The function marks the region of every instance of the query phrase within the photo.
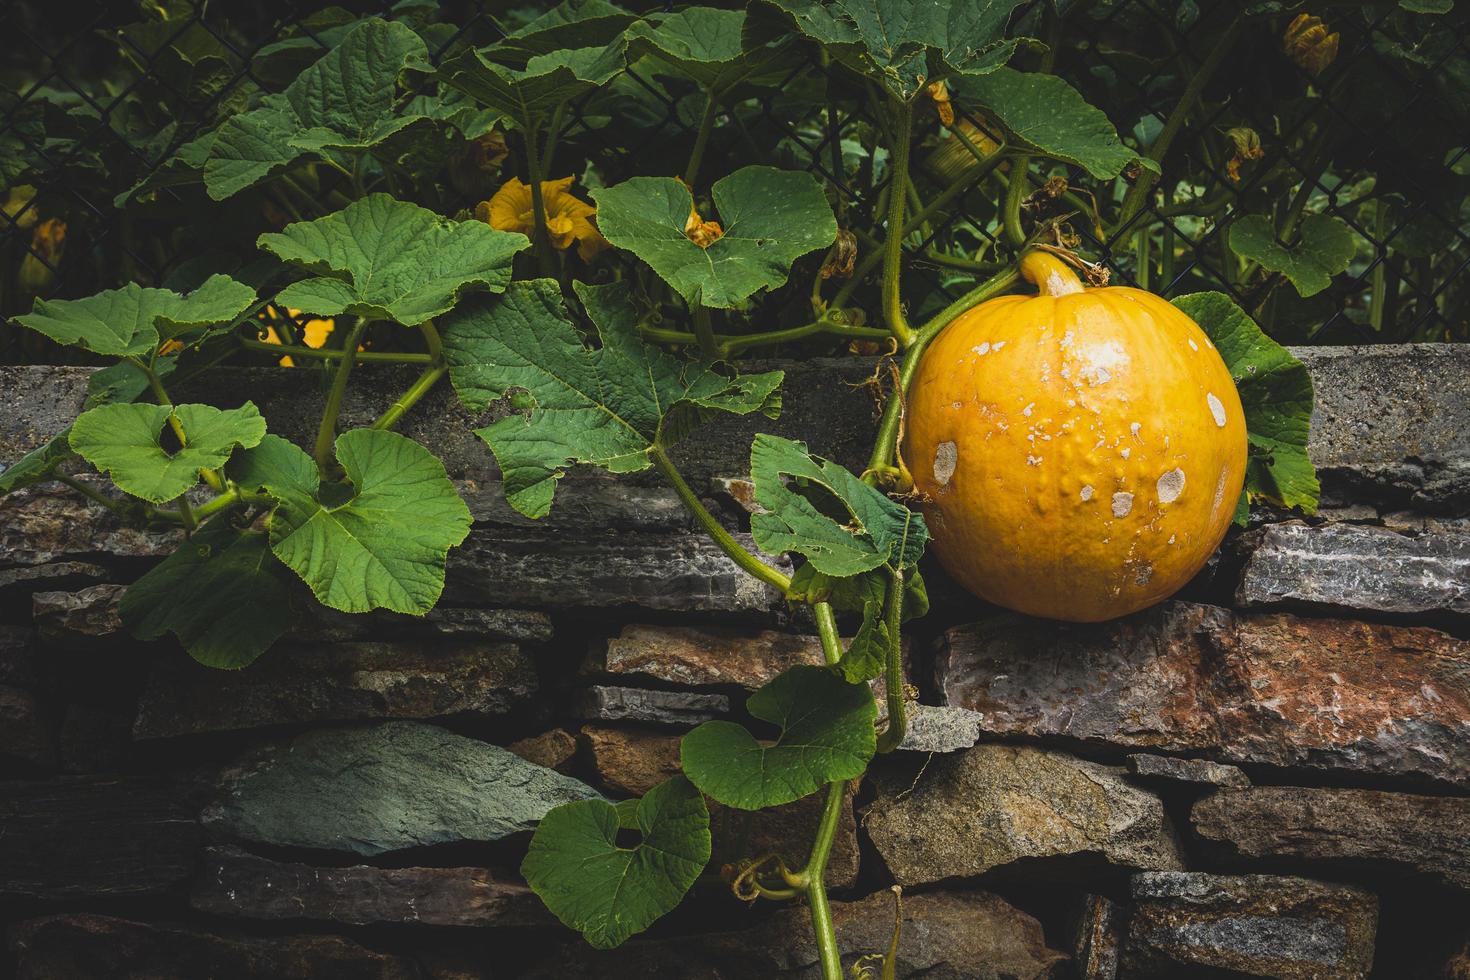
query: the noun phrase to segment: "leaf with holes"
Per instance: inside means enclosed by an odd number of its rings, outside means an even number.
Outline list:
[[[436,456],[412,440],[385,430],[357,429],[342,434],[335,443],[336,456],[345,472],[348,483],[322,485],[311,457],[284,439],[268,435],[257,448],[237,459],[229,472],[246,489],[263,491],[278,501],[269,521],[271,548],[277,558],[297,573],[324,605],[346,612],[365,612],[379,608],[416,615],[429,613],[443,590],[446,553],[465,539],[471,524],[470,513]]]
[[[753,8],[746,44],[759,43],[793,30],[822,45],[833,58],[880,83],[895,97],[907,101],[927,83],[951,78],[957,74],[984,74],[1003,66],[1025,39],[1004,37],[1008,21],[1022,0],[950,0],[942,3],[931,0],[765,0]]]
[[[951,84],[951,95],[960,110],[978,109],[1005,129],[1008,142],[1081,167],[1098,179],[1113,179],[1135,160],[1157,173],[1157,165],[1122,143],[1109,119],[1066,82],[1053,75],[1000,68],[988,74],[956,78]]]
[[[558,285],[550,279],[514,282],[502,297],[463,305],[440,323],[452,382],[466,408],[476,412],[511,392],[519,392],[525,411],[475,431],[491,447],[501,468],[506,499],[521,513],[538,518],[549,512],[557,482],[570,462],[590,463],[618,473],[647,469],[653,447],[671,445],[714,412],[778,414],[781,371],[742,376],[709,359],[675,357],[642,340],[636,324],[636,313],[622,284],[574,286],[597,330],[603,346],[589,351],[566,312]]]
[[[827,784],[860,776],[876,750],[875,730],[876,708],[867,684],[850,684],[826,667],[795,666],[782,673],[747,699],[747,708],[753,717],[781,727],[781,733],[774,743],[759,742],[744,726],[728,721],[707,721],[683,737],[681,744],[681,762],[685,773],[700,790],[724,805],[752,811],[785,804],[809,795]]]
[[[513,256],[530,243],[522,234],[495,230],[482,221],[454,221],[385,194],[373,194],[321,219],[290,224],[282,232],[261,234],[259,244],[284,260],[321,274],[289,285],[276,296],[276,304],[327,317],[347,313],[363,317],[390,319],[411,327],[449,311],[471,288],[500,293],[510,282]]]
[[[121,357],[150,355],[165,340],[202,328],[231,322],[243,314],[255,299],[255,290],[225,275],[213,275],[191,293],[181,294],[167,289],[143,287],[133,283],[77,300],[36,300],[32,313],[17,317],[15,321],[62,344],[81,347],[97,354]]]
[[[710,859],[711,839],[708,810],[701,794],[681,775],[653,787],[642,799],[616,805],[600,800],[585,800],[557,806],[541,819],[520,870],[529,885],[563,924],[578,931],[597,949],[612,948],[644,929],[678,905]],[[619,830],[636,830],[642,837],[633,847],[618,846]]]
[[[732,308],[760,290],[784,285],[795,259],[833,243],[837,225],[820,184],[810,174],[762,166],[747,166],[713,184],[712,196],[724,234],[703,248],[684,233],[695,203],[687,186],[673,177],[636,177],[615,186],[591,191],[598,206],[599,229],[611,243],[636,254],[687,301],[717,308]]]
[[[1336,216],[1311,215],[1301,220],[1298,242],[1287,247],[1278,241],[1270,220],[1262,215],[1250,215],[1235,221],[1229,229],[1229,245],[1236,254],[1257,263],[1266,270],[1283,274],[1304,298],[1311,296],[1329,287],[1333,276],[1346,270],[1356,251],[1356,244],[1349,226]]]
[[[772,555],[790,551],[804,555],[819,573],[836,577],[851,576],[887,565],[900,569],[912,567],[923,553],[929,533],[922,517],[866,484],[840,465],[811,455],[803,443],[763,433],[754,439],[750,455],[754,500],[764,510],[751,516],[751,532],[758,546]]]
[[[289,581],[279,561],[271,554],[265,533],[232,527],[225,518],[218,517],[203,526],[166,559],[127,588],[118,607],[122,622],[140,639],[155,640],[172,631],[192,657],[204,665],[225,669],[240,669],[252,663],[284,633],[291,623]]]
[[[809,561],[797,569],[787,593],[788,601],[811,603],[826,601],[838,610],[862,612],[861,625],[849,642],[836,666],[849,683],[860,683],[880,676],[885,668],[890,637],[888,624],[882,620],[890,573],[880,569],[845,578],[835,578],[821,574]],[[904,622],[924,616],[929,608],[926,584],[915,567],[906,572],[902,616]]]
[[[251,401],[237,409],[223,410],[204,405],[113,404],[95,408],[80,415],[73,424],[69,440],[72,450],[109,476],[121,490],[153,503],[163,503],[177,498],[198,483],[200,470],[222,467],[237,447],[252,448],[262,441],[267,425]],[[160,443],[171,416],[182,427],[186,443],[172,451]]]
[[[429,117],[397,111],[399,78],[406,69],[432,70],[424,41],[404,24],[373,18],[362,21],[343,40],[301,73],[282,93],[267,95],[256,109],[229,117],[215,132],[202,170],[206,189],[212,199],[223,200],[285,169],[303,156],[316,156],[344,169],[351,169],[353,155],[370,150],[410,126],[430,122]]]
[[[1286,507],[1301,507],[1308,515],[1316,511],[1321,487],[1307,452],[1309,430],[1314,398],[1312,380],[1305,366],[1286,349],[1264,334],[1248,314],[1223,293],[1203,292],[1179,297],[1172,302],[1199,324],[1216,347],[1236,384],[1244,408],[1249,446],[1245,494]]]

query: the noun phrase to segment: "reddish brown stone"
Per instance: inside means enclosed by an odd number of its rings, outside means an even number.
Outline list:
[[[557,728],[532,737],[516,741],[507,746],[508,750],[529,761],[548,768],[564,771],[577,752],[577,741],[572,734],[563,729]]]
[[[1470,741],[1463,734],[1470,722],[1470,644],[1436,630],[1274,614],[1238,615],[1222,608],[1174,602],[1104,625],[1073,625],[1010,617],[987,624],[954,628],[944,635],[936,661],[936,682],[946,703],[980,711],[982,731],[994,734],[1073,738],[1096,743],[1214,755],[1227,761],[1342,770],[1379,775],[1426,777],[1463,786],[1470,785]]]
[[[824,663],[819,638],[771,631],[742,631],[714,628],[630,625],[617,637],[609,638],[602,653],[593,655],[593,668],[610,673],[655,679],[686,686],[737,685],[751,690],[760,687],[791,666]]]
[[[588,748],[595,768],[603,785],[610,791],[631,796],[641,796],[652,788],[680,771],[679,747],[681,736],[663,731],[643,728],[585,725],[581,730],[581,739]]]

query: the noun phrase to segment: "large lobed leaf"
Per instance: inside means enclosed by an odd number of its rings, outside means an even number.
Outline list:
[[[977,109],[1003,126],[1010,143],[1083,168],[1098,179],[1113,179],[1135,160],[1156,171],[1157,165],[1123,144],[1105,113],[1090,104],[1065,81],[1051,74],[1022,72],[1003,67],[987,74],[957,78],[951,83],[952,94],[962,109]]]
[[[242,487],[267,493],[278,502],[269,520],[271,548],[277,558],[300,576],[324,605],[346,612],[365,612],[379,608],[422,616],[432,609],[443,589],[447,550],[461,543],[470,531],[471,515],[436,457],[411,439],[383,430],[357,429],[339,436],[334,449],[350,485],[322,485],[314,462],[305,452],[278,436],[266,436],[257,448],[237,458],[229,473]]]
[[[855,575],[887,565],[897,570],[915,566],[929,540],[924,518],[864,483],[841,465],[810,455],[803,443],[768,434],[759,434],[751,446],[751,469],[755,502],[763,509],[751,518],[751,532],[758,546],[769,553],[795,552],[805,556],[817,571],[836,578]],[[832,514],[839,509],[840,519]]]
[[[283,568],[271,553],[265,533],[235,528],[222,515],[206,523],[171,555],[127,588],[119,605],[119,615],[135,636],[152,641],[172,631],[193,658],[210,667],[239,670],[253,662],[283,634],[291,622],[290,594]]]
[[[703,792],[724,805],[749,811],[780,805],[805,797],[831,782],[855,778],[865,770],[876,749],[875,725],[876,707],[867,684],[850,684],[827,668],[806,665],[789,668],[750,697],[746,703],[752,717],[780,726],[782,732],[773,744],[759,742],[744,726],[728,721],[708,721],[685,735],[681,742],[681,764],[686,775]]]
[[[685,228],[695,203],[688,187],[673,177],[636,177],[615,186],[591,192],[598,205],[598,228],[611,243],[634,253],[689,302],[717,308],[732,308],[762,289],[784,285],[795,259],[833,243],[838,227],[820,184],[808,173],[750,165],[714,183],[711,194],[724,234],[704,249],[685,235]]]
[[[248,401],[238,409],[224,410],[204,405],[111,404],[95,408],[80,415],[73,424],[69,438],[71,449],[109,476],[121,490],[153,503],[163,503],[177,498],[198,483],[200,470],[222,467],[237,447],[250,448],[259,444],[266,433],[266,424],[254,404]],[[186,442],[177,449],[166,448],[160,441],[171,417],[181,425]]]
[[[284,169],[304,155],[317,155],[345,167],[350,165],[350,154],[371,149],[401,131],[430,117],[397,111],[398,79],[405,69],[432,70],[424,41],[404,24],[373,18],[362,21],[339,43],[299,75],[282,93],[266,96],[259,108],[230,117],[217,129],[202,167],[206,190],[216,201],[225,199]]]
[[[410,327],[449,311],[471,287],[499,293],[510,283],[512,258],[530,242],[523,234],[495,230],[482,221],[454,221],[386,194],[373,194],[323,218],[288,225],[282,232],[261,234],[259,244],[284,260],[321,274],[292,284],[277,294],[276,303],[322,316],[344,314],[394,320]]]
[[[165,340],[202,328],[233,321],[243,313],[255,299],[255,290],[225,275],[213,275],[190,294],[181,294],[167,289],[143,287],[133,283],[77,300],[37,300],[31,313],[17,317],[15,321],[62,344],[81,347],[97,354],[121,357],[150,355]]]
[[[1251,317],[1222,292],[1202,292],[1179,297],[1172,302],[1199,324],[1215,345],[1235,381],[1243,405],[1250,449],[1244,493],[1287,507],[1300,507],[1308,514],[1316,512],[1320,485],[1307,451],[1313,396],[1312,380],[1305,366],[1286,349],[1264,334]]]
[[[624,41],[620,38],[608,45],[557,50],[529,57],[524,68],[507,67],[503,52],[496,47],[469,50],[445,62],[439,70],[440,81],[464,92],[488,108],[508,117],[522,130],[534,131],[540,129],[545,119],[568,102],[605,84],[624,69]]]
[[[767,70],[772,66],[772,51],[766,46],[746,47],[744,33],[746,14],[740,10],[724,10],[708,7],[689,7],[672,13],[656,13],[633,25],[627,32],[629,61],[649,55],[710,93],[724,93],[757,73]]]
[[[1278,240],[1270,219],[1260,215],[1248,215],[1234,222],[1229,229],[1229,245],[1236,254],[1256,262],[1266,270],[1283,274],[1303,297],[1309,297],[1327,288],[1333,276],[1346,270],[1356,251],[1356,245],[1350,228],[1341,218],[1323,215],[1309,215],[1301,221],[1296,244],[1285,245]]]
[[[564,924],[582,933],[591,946],[604,949],[616,946],[677,906],[708,862],[711,852],[710,818],[702,796],[683,776],[676,776],[652,788],[636,805],[614,805],[598,799],[568,803],[550,810],[538,826],[521,869],[527,883]],[[633,847],[620,847],[616,841],[620,829],[639,831],[642,839]]]
[[[634,311],[623,285],[576,285],[577,293],[598,330],[603,346],[590,351],[567,316],[557,283],[544,279],[513,283],[502,297],[463,305],[443,321],[443,339],[452,382],[465,406],[475,412],[513,391],[521,393],[527,411],[476,431],[497,456],[508,501],[528,517],[542,517],[550,511],[556,483],[569,463],[591,463],[617,473],[647,469],[653,446],[669,446],[710,412],[777,414],[781,371],[742,376],[726,372],[714,361],[674,357],[641,340]]]

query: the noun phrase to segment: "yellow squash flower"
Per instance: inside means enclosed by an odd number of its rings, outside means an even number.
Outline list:
[[[561,179],[541,182],[541,193],[548,237],[555,248],[565,250],[575,242],[579,256],[587,262],[608,244],[592,222],[596,209],[573,195],[569,189],[575,178],[570,176]],[[517,232],[533,237],[534,231],[534,211],[530,186],[512,177],[487,201],[479,203],[475,211],[475,218],[486,221],[497,230]]]
[[[1319,16],[1301,13],[1291,22],[1283,36],[1283,50],[1298,66],[1313,76],[1318,75],[1335,60],[1339,49],[1340,35],[1336,32],[1329,32],[1329,28]]]
[[[310,319],[302,327],[302,342],[305,346],[315,349],[322,348],[334,328],[334,319]],[[270,344],[279,345],[283,343],[279,335],[273,326],[266,326],[263,341]],[[289,356],[283,356],[279,362],[282,367],[294,367],[294,360]],[[301,316],[301,310],[287,309],[288,314],[294,321]],[[267,317],[262,313],[259,318],[264,321]],[[359,351],[364,350],[360,344]]]
[[[50,287],[55,277],[55,271],[60,264],[64,255],[67,230],[67,223],[57,218],[49,218],[33,226],[30,248],[23,256],[17,274],[17,284],[23,293],[40,294]]]

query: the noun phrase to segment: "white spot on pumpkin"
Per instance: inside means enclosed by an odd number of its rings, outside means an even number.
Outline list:
[[[1130,457],[1131,452],[1131,448],[1125,448],[1121,450],[1121,454],[1122,458],[1127,459]]]
[[[1159,476],[1156,485],[1158,497],[1161,503],[1168,504],[1176,500],[1182,493],[1186,481],[1184,472],[1177,467]]]
[[[1085,502],[1093,499],[1095,492],[1094,488],[1090,485],[1083,485],[1081,488],[1079,493],[1081,500]]]
[[[1221,471],[1215,491],[1212,506],[1212,511],[1218,511],[1224,500],[1224,496],[1228,475],[1228,467],[1224,467]]]
[[[1177,536],[1172,534],[1169,539],[1167,543],[1171,545],[1175,544]]]
[[[1022,411],[1023,416],[1029,417],[1033,414],[1034,404],[1034,401],[1025,406]]]
[[[933,464],[933,473],[935,481],[941,486],[947,486],[955,471],[957,463],[957,446],[952,440],[938,444]]]
[[[982,342],[982,343],[973,348],[972,349],[973,353],[983,356],[989,352],[991,348],[990,342]]]
[[[1127,516],[1130,512],[1132,507],[1134,496],[1132,493],[1124,492],[1115,492],[1112,497],[1112,512],[1115,518],[1122,518]]]
[[[1043,460],[1043,457],[1028,455],[1027,458],[1027,464],[1031,466],[1039,466]]]
[[[1139,586],[1146,585],[1151,578],[1154,570],[1153,565],[1145,560],[1139,563],[1134,579],[1134,583]]]
[[[1075,331],[1067,330],[1060,342],[1060,348],[1065,349],[1073,345],[1075,337]]]
[[[1192,338],[1188,338],[1188,343],[1192,350],[1197,352],[1199,349],[1198,345]]]
[[[997,351],[1001,350],[1004,346],[1006,342],[1002,341],[994,343],[992,350]]]
[[[1226,413],[1222,401],[1212,392],[1207,394],[1207,402],[1212,416],[1217,426],[1223,428],[1226,424]]]
[[[1136,439],[1138,439],[1141,428],[1141,424],[1138,422],[1134,422],[1130,424],[1130,434]]]
[[[1092,386],[1096,386],[1104,384],[1111,380],[1111,374],[1106,368],[1099,366],[1094,366],[1083,372],[1084,379]]]

